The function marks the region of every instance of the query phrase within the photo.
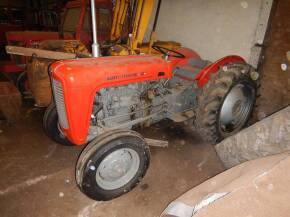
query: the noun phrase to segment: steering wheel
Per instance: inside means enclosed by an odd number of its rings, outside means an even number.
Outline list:
[[[157,51],[165,55],[165,56],[179,58],[185,58],[185,56],[181,53],[174,50],[173,50],[163,47],[157,45],[153,45],[152,48]]]

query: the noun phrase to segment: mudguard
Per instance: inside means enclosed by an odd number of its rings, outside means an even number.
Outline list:
[[[198,87],[202,88],[209,80],[212,73],[216,73],[219,69],[221,67],[227,64],[232,63],[246,63],[246,62],[242,57],[234,55],[230,55],[232,56],[227,56],[218,60],[215,62],[209,65],[203,69],[196,75],[195,80],[197,80]]]

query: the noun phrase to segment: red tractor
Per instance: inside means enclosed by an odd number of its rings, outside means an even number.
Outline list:
[[[53,63],[50,67],[50,71],[55,104],[50,105],[47,110],[43,122],[45,131],[51,138],[60,143],[68,145],[74,144],[79,145],[87,144],[79,157],[76,168],[76,179],[78,187],[89,197],[96,200],[109,200],[127,192],[137,185],[145,174],[149,165],[150,157],[149,147],[145,139],[138,133],[132,130],[137,126],[149,126],[164,119],[169,119],[175,122],[191,122],[206,141],[216,143],[229,136],[241,130],[247,123],[255,103],[257,72],[239,56],[227,56],[213,63],[201,59],[199,55],[191,49],[183,48],[172,50],[159,46],[152,47],[162,55],[141,55],[89,58],[74,60],[64,60]]]

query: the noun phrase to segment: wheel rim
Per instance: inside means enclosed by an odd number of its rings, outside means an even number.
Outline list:
[[[127,148],[123,148],[115,151],[106,156],[101,162],[97,169],[96,176],[96,181],[100,187],[106,190],[113,190],[121,187],[125,185],[133,179],[138,171],[140,163],[140,159],[138,154],[135,150]]]
[[[255,91],[253,87],[249,84],[239,83],[232,88],[227,95],[223,103],[220,111],[219,120],[219,127],[222,133],[231,133],[242,128],[247,121],[254,103],[255,95]]]

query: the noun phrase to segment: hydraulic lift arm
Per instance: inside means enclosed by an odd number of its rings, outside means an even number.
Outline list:
[[[116,44],[110,48],[109,55],[115,56],[144,53],[150,54],[152,53],[157,54],[161,54],[152,49],[152,45],[157,45],[173,50],[179,49],[181,46],[181,44],[176,42],[170,41],[157,41],[156,30],[159,13],[161,5],[162,0],[157,0],[158,1],[153,23],[153,28],[151,34],[149,43],[143,43],[146,34],[156,1],[156,0],[116,0],[114,10],[113,20],[111,32],[111,40],[116,41],[121,38],[123,33],[129,33],[127,39],[127,44]]]
[[[142,43],[150,20],[155,2],[155,0],[117,0],[115,4],[111,33],[110,37],[112,41],[116,41],[121,38],[124,33],[125,25],[128,24],[130,25],[126,31],[130,34],[128,34],[127,45],[118,45],[114,46],[112,52],[111,50],[111,55],[122,55],[135,54],[139,47]]]
[[[129,6],[130,0],[117,0],[115,6],[114,10],[112,26],[110,35],[110,39],[113,41],[118,39],[121,37],[123,28],[124,28],[124,24],[126,19]]]
[[[146,31],[151,17],[153,8],[155,1],[156,0],[138,0],[136,6],[136,12],[134,17],[133,18],[133,29],[131,37],[129,37],[130,45],[130,46],[132,50],[136,50],[138,47],[138,45],[141,45],[145,36]]]

